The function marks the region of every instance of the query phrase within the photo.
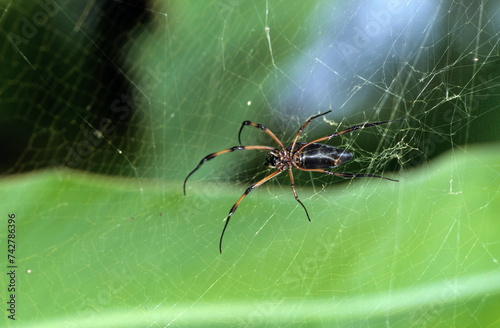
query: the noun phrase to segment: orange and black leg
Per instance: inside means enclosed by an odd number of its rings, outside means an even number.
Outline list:
[[[373,174],[363,173],[357,174],[349,173],[333,172],[321,169],[304,169],[296,166],[299,170],[306,171],[313,171],[336,176],[346,178],[359,178],[368,177],[379,178],[388,180],[396,182],[400,182],[398,180],[392,179],[377,175]]]
[[[183,187],[184,195],[186,194],[186,183],[189,177],[196,171],[201,167],[201,165],[207,161],[212,159],[222,154],[232,152],[238,150],[267,150],[271,151],[275,150],[275,148],[268,146],[234,146],[234,147],[213,153],[210,154],[203,158],[194,170],[190,172],[186,178],[185,178]]]
[[[272,131],[268,129],[268,128],[261,124],[257,124],[250,121],[244,121],[239,131],[238,138],[239,144],[242,145],[241,140],[241,133],[244,127],[248,125],[258,128],[262,130],[272,137],[276,143],[280,146],[283,151],[284,147],[280,140],[276,137]]]
[[[282,170],[278,170],[254,184],[248,188],[246,189],[244,193],[232,207],[226,219],[226,221],[220,238],[219,249],[220,253],[222,253],[222,240],[230,219],[231,217],[238,207],[241,201],[254,189],[260,186],[274,177],[283,172]]]
[[[295,189],[294,184],[294,180],[291,167],[289,168],[289,172],[291,183],[291,187],[293,191],[295,198],[300,205],[302,206],[305,211],[307,217],[310,222],[311,222],[311,220],[310,218],[307,210],[303,203],[300,201]]]
[[[295,145],[304,128],[314,119],[322,116],[327,114],[331,112],[331,110],[328,111],[314,116],[313,116],[308,119],[299,129],[294,140],[290,149],[293,153]]]
[[[405,119],[398,119],[394,120],[384,121],[378,122],[366,123],[353,126],[339,132],[334,133],[318,139],[308,142],[300,147],[297,151],[298,152],[305,148],[311,144],[316,143],[318,143],[322,141],[328,140],[334,137],[340,136],[357,130],[369,127],[371,127],[383,124],[404,120]]]

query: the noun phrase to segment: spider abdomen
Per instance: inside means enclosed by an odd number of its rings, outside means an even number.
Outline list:
[[[297,165],[305,169],[323,169],[336,167],[352,159],[353,155],[349,151],[320,143],[313,143],[303,149],[297,153]],[[297,143],[294,149],[298,149],[306,143]]]

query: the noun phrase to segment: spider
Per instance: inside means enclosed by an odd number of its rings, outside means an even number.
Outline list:
[[[219,250],[222,254],[222,240],[230,219],[243,199],[254,189],[260,186],[288,169],[291,182],[291,187],[296,201],[302,206],[309,221],[311,222],[307,209],[300,200],[295,189],[292,168],[298,169],[302,171],[312,171],[336,176],[344,178],[374,177],[399,182],[396,180],[377,175],[364,173],[356,174],[348,173],[332,172],[324,169],[337,167],[351,160],[353,156],[349,151],[324,144],[318,143],[326,140],[361,129],[402,120],[400,119],[368,123],[352,126],[346,129],[309,142],[297,142],[297,141],[303,130],[312,120],[325,115],[332,111],[329,111],[310,117],[299,129],[292,143],[285,148],[281,141],[265,126],[261,124],[257,124],[250,121],[244,121],[239,131],[238,137],[239,145],[207,155],[199,163],[185,178],[183,187],[184,195],[186,195],[186,183],[189,177],[200,168],[202,164],[222,154],[232,152],[238,150],[267,150],[265,165],[278,170],[247,188],[243,194],[231,208],[226,218],[224,227],[222,231],[219,243]],[[249,125],[260,129],[265,132],[279,145],[280,149],[269,146],[253,145],[255,146],[243,146],[241,142],[241,133],[244,127]]]

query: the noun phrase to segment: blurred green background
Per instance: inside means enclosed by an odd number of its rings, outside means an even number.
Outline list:
[[[142,327],[187,326],[495,326],[498,322],[500,280],[498,230],[500,172],[498,90],[498,10],[493,3],[465,7],[450,1],[371,2],[367,1],[136,1],[125,2],[3,1],[0,5],[1,42],[0,125],[2,152],[0,195],[5,224],[0,234],[4,246],[7,242],[7,214],[16,213],[16,321],[2,318],[8,326]],[[300,140],[311,140],[361,122],[401,118],[405,121],[360,131],[327,143],[352,150],[356,159],[338,171],[383,174],[401,182],[372,179],[345,180],[303,172],[295,174],[297,192],[311,215],[311,224],[293,197],[287,173],[252,192],[240,205],[225,234],[222,255],[218,254],[218,241],[227,212],[250,184],[271,173],[262,164],[266,154],[256,151],[227,153],[205,164],[188,182],[186,197],[181,193],[184,178],[206,154],[237,145],[237,135],[243,119],[266,125],[287,145],[308,117],[332,109],[332,113],[307,126]],[[242,132],[242,144],[274,145],[270,136],[249,126]],[[8,297],[8,280],[4,275],[0,288],[3,301]]]

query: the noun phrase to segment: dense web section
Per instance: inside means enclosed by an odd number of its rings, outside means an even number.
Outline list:
[[[497,168],[473,168],[491,172],[491,179],[477,188],[488,195],[470,205],[466,190],[470,187],[462,163],[471,157],[483,161],[472,149],[482,144],[499,144],[500,3],[493,1],[331,1],[220,0],[207,2],[189,1],[39,1],[5,1],[0,4],[1,47],[0,117],[4,176],[48,169],[66,183],[83,172],[104,189],[115,187],[116,180],[98,178],[106,175],[124,179],[132,200],[103,191],[98,204],[114,203],[102,216],[100,229],[68,237],[69,245],[88,254],[115,241],[124,251],[113,250],[94,267],[105,290],[107,280],[113,289],[99,306],[88,307],[99,298],[81,293],[75,299],[85,305],[58,305],[85,323],[84,312],[113,317],[116,311],[141,318],[150,327],[208,321],[223,324],[244,326],[335,322],[340,326],[377,325],[430,326],[445,322],[466,320],[469,325],[483,325],[481,312],[489,301],[487,281],[493,281],[495,296],[500,292],[498,245],[485,230],[497,231],[486,221],[499,198]],[[401,182],[370,178],[344,179],[314,172],[294,172],[295,186],[312,219],[311,224],[293,196],[287,171],[248,194],[236,211],[226,232],[222,256],[217,247],[225,216],[247,187],[274,172],[263,165],[266,151],[254,150],[227,152],[203,164],[187,183],[185,198],[182,194],[182,181],[205,155],[238,145],[238,132],[244,119],[267,126],[286,147],[309,117],[331,110],[306,126],[298,141],[307,142],[361,123],[403,119],[339,136],[323,142],[353,152],[354,160],[333,170],[340,172],[378,174]],[[242,144],[279,147],[265,131],[248,125],[241,134]],[[74,206],[82,210],[75,217],[95,217],[93,195]],[[57,299],[71,290],[59,274],[51,293]],[[76,280],[83,285],[87,274],[75,269]],[[43,258],[50,246],[32,252]],[[139,272],[147,272],[148,281],[140,284]],[[84,264],[93,268],[95,257],[87,257]],[[121,216],[131,218],[121,231]],[[52,315],[37,313],[34,318],[50,319]],[[457,208],[447,203],[448,198],[463,205]],[[52,219],[58,207],[51,204]],[[435,170],[445,170],[436,180]],[[439,264],[452,257],[449,266]],[[412,308],[410,317],[404,307]]]

